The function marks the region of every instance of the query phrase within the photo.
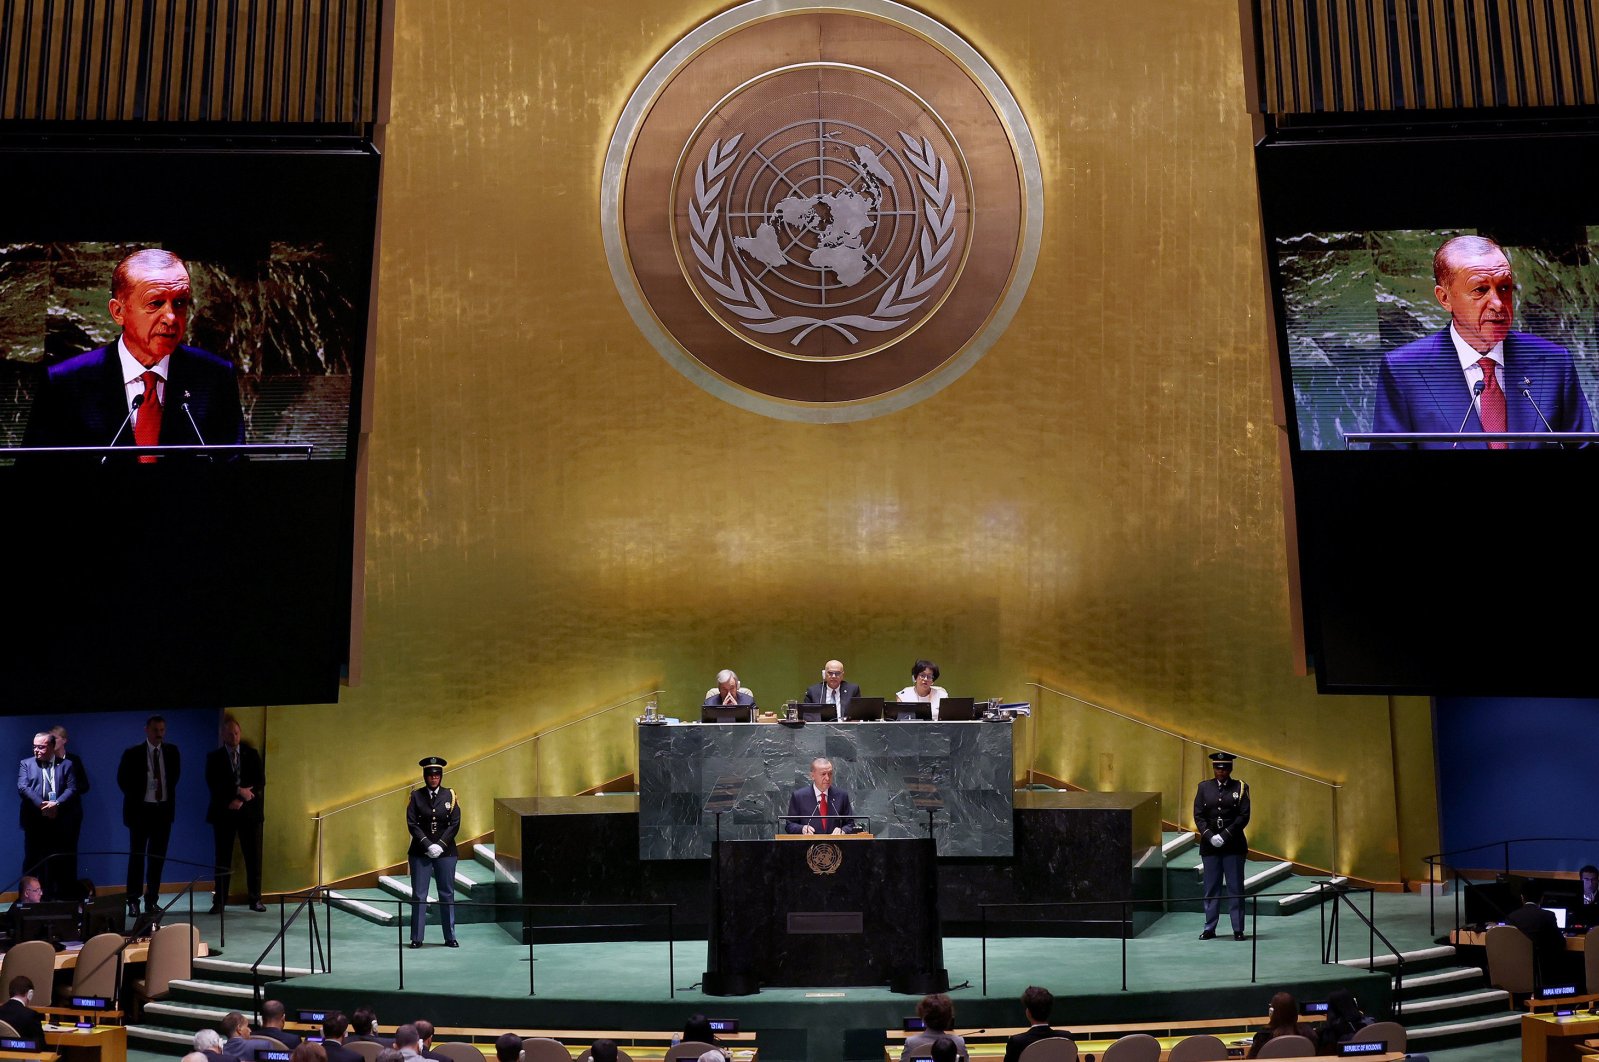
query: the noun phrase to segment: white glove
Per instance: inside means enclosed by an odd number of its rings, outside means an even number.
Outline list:
[[[1213,834],[1210,838],[1210,844],[1214,847],[1220,847],[1225,843],[1223,837],[1219,834]]]
[[[426,850],[429,857],[435,859],[441,856],[443,850],[441,845],[435,843],[429,845]]]

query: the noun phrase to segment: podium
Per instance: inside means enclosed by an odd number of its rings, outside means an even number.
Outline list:
[[[790,987],[887,986],[897,993],[918,994],[948,990],[939,925],[934,843],[929,839],[873,838],[866,835],[795,835],[775,839],[718,842],[719,902],[703,985],[706,995],[746,995],[765,985]]]

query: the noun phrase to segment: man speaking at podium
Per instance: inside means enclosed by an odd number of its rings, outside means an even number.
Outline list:
[[[810,775],[812,783],[798,787],[791,795],[786,816],[786,832],[793,834],[843,834],[854,827],[850,798],[846,791],[832,785],[834,770],[832,762],[822,756],[812,761]]]
[[[122,330],[119,340],[51,366],[33,404],[24,438],[24,446],[73,446],[238,444],[244,442],[244,428],[234,366],[223,357],[183,344],[192,302],[189,274],[182,260],[164,249],[146,248],[128,256],[113,270],[109,315]],[[157,461],[154,455],[144,455],[141,463]]]

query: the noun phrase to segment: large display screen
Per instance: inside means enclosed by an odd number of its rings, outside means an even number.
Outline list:
[[[1599,171],[1599,132],[1580,122],[1486,120],[1453,124],[1275,131],[1257,145],[1256,160],[1292,491],[1307,650],[1321,690],[1332,692],[1563,695],[1592,694],[1589,638],[1599,585],[1580,509],[1599,472],[1599,447],[1570,436],[1592,433],[1599,390],[1599,200],[1591,174]],[[1465,433],[1465,439],[1402,440],[1371,435]]]
[[[1299,445],[1304,449],[1348,449],[1350,434],[1405,432],[1482,433],[1494,423],[1492,388],[1500,390],[1503,432],[1593,431],[1591,412],[1599,392],[1599,263],[1594,254],[1599,227],[1563,228],[1543,234],[1513,233],[1496,242],[1492,232],[1424,229],[1298,233],[1273,240]],[[1488,395],[1488,426],[1483,419],[1484,395],[1473,387],[1487,376],[1468,365],[1489,354],[1496,365]],[[1437,449],[1482,448],[1492,441],[1454,441],[1410,444],[1367,442],[1356,446],[1422,445]],[[1521,439],[1505,448],[1557,445]],[[1442,251],[1441,276],[1435,274],[1435,260]]]
[[[0,502],[7,513],[0,539],[11,572],[0,652],[0,711],[148,709],[333,701],[348,657],[356,448],[377,207],[379,158],[361,138],[17,137],[0,143],[0,172],[17,197],[0,224]],[[181,448],[122,455],[131,446]]]

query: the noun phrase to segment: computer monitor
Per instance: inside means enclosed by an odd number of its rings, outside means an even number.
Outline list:
[[[976,719],[975,704],[975,699],[971,697],[946,697],[941,700],[939,708],[939,721],[972,721]]]
[[[124,895],[112,894],[95,897],[85,904],[85,914],[84,939],[106,932],[114,932],[124,936],[127,924],[127,905]]]
[[[1560,930],[1565,931],[1568,927],[1568,910],[1565,906],[1555,907],[1546,906],[1542,908],[1554,916],[1557,926]]]
[[[851,699],[845,708],[845,721],[879,721],[883,719],[885,703],[882,697],[862,697],[858,696]]]
[[[900,721],[930,721],[932,717],[932,706],[930,702],[919,702],[895,702],[891,704],[885,704],[885,718]]]
[[[752,723],[757,706],[753,705],[727,706],[723,705],[702,707],[701,723]]]
[[[798,705],[799,717],[806,722],[836,722],[838,718],[837,706],[830,703],[813,703],[808,702]]]
[[[83,939],[80,907],[78,903],[70,901],[46,901],[18,907],[14,914],[16,920],[14,937],[16,941],[44,940],[54,943],[69,941],[79,941]]]

